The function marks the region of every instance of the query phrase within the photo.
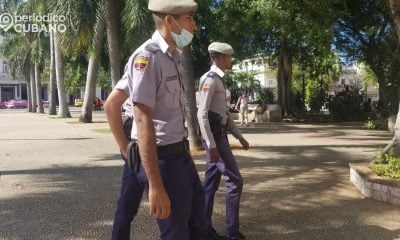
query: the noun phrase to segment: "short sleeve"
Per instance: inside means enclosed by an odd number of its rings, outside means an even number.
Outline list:
[[[156,90],[157,82],[160,78],[160,72],[158,67],[155,61],[155,56],[153,53],[143,50],[131,58],[128,63],[128,67],[127,71],[128,75],[131,80],[132,87],[131,94],[131,98],[134,103],[140,103],[145,105],[153,109],[155,108],[156,96]]]
[[[129,85],[129,81],[128,74],[126,73],[124,73],[123,77],[119,80],[115,86],[115,89],[118,89],[124,91],[127,96],[129,97],[130,95]]]

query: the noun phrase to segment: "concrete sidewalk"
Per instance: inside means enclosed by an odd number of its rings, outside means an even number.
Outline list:
[[[325,125],[283,124],[256,124],[242,129],[252,147],[249,151],[238,150],[234,151],[245,182],[241,212],[241,230],[249,240],[334,239],[387,240],[400,239],[400,208],[364,198],[350,183],[348,163],[369,161],[379,149],[385,145],[392,136],[386,132],[365,130],[356,124]],[[0,110],[0,239],[64,239],[68,240],[83,239],[110,239],[111,229],[116,203],[119,193],[122,162],[119,157],[118,149],[110,133],[104,131],[108,127],[102,112],[96,112],[94,116],[95,124],[79,124],[76,119],[53,119],[46,115],[32,114],[17,110]],[[133,239],[148,240],[158,239],[158,228],[147,215],[147,207],[145,199],[134,223]],[[216,197],[214,223],[217,230],[223,232],[225,217],[225,191],[222,180],[221,188]],[[194,156],[202,179],[204,175],[203,156]],[[237,141],[232,138],[230,143],[238,145]]]

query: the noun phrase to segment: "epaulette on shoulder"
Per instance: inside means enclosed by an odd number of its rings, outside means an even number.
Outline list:
[[[211,71],[207,74],[207,77],[212,78],[214,78],[217,74],[215,72]]]
[[[156,51],[160,50],[159,46],[154,43],[149,43],[149,44],[145,46],[145,50],[155,53]]]

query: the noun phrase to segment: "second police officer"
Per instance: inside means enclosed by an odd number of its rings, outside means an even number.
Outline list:
[[[148,193],[150,215],[157,220],[160,230],[161,240],[187,240],[204,239],[207,228],[204,206],[204,192],[194,163],[188,151],[187,131],[184,125],[183,87],[179,48],[183,48],[191,42],[196,26],[193,16],[198,4],[192,0],[169,1],[163,0],[149,0],[148,8],[153,14],[156,30],[151,39],[142,44],[132,55],[127,64],[124,76],[128,78],[127,85],[114,92],[121,98],[117,102],[119,106],[128,97],[133,102],[134,118],[131,137],[137,143],[138,149],[137,153],[140,157],[141,163],[139,168],[134,170],[137,178],[133,178],[132,182],[145,183]],[[128,156],[126,139],[123,135],[120,113],[111,113],[107,115],[111,128],[123,155]],[[132,207],[137,209],[138,203],[136,198]],[[128,221],[124,220],[125,224],[132,219],[134,214],[131,213]],[[140,196],[140,186],[137,192]]]
[[[209,228],[209,232],[213,232],[218,235],[213,228],[211,220],[215,194],[218,189],[222,173],[225,177],[225,184],[227,189],[226,198],[226,232],[225,239],[246,239],[239,231],[239,209],[240,201],[243,185],[243,181],[229,144],[226,131],[229,131],[239,140],[244,149],[249,149],[249,144],[242,135],[240,131],[236,126],[232,117],[227,110],[226,103],[226,83],[224,79],[224,71],[231,68],[232,55],[234,51],[230,45],[225,43],[214,42],[209,45],[208,49],[212,62],[211,69],[201,77],[199,87],[200,96],[197,116],[198,118],[201,134],[206,150],[206,167],[204,185],[206,211]]]

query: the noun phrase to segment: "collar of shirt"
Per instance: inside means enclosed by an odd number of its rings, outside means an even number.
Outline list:
[[[180,53],[181,52],[177,49],[171,53],[168,51],[169,47],[169,45],[168,44],[160,33],[160,32],[156,30],[153,34],[152,37],[152,41],[159,46],[160,50],[165,54],[166,54],[171,57],[172,57],[176,60],[179,59]],[[177,50],[179,51],[176,51]]]
[[[219,77],[223,78],[225,74],[218,66],[214,65],[212,65],[210,70],[216,73]]]
[[[160,47],[160,49],[164,54],[168,52],[169,45],[168,44],[162,36],[158,31],[155,31],[152,36],[152,41]]]

